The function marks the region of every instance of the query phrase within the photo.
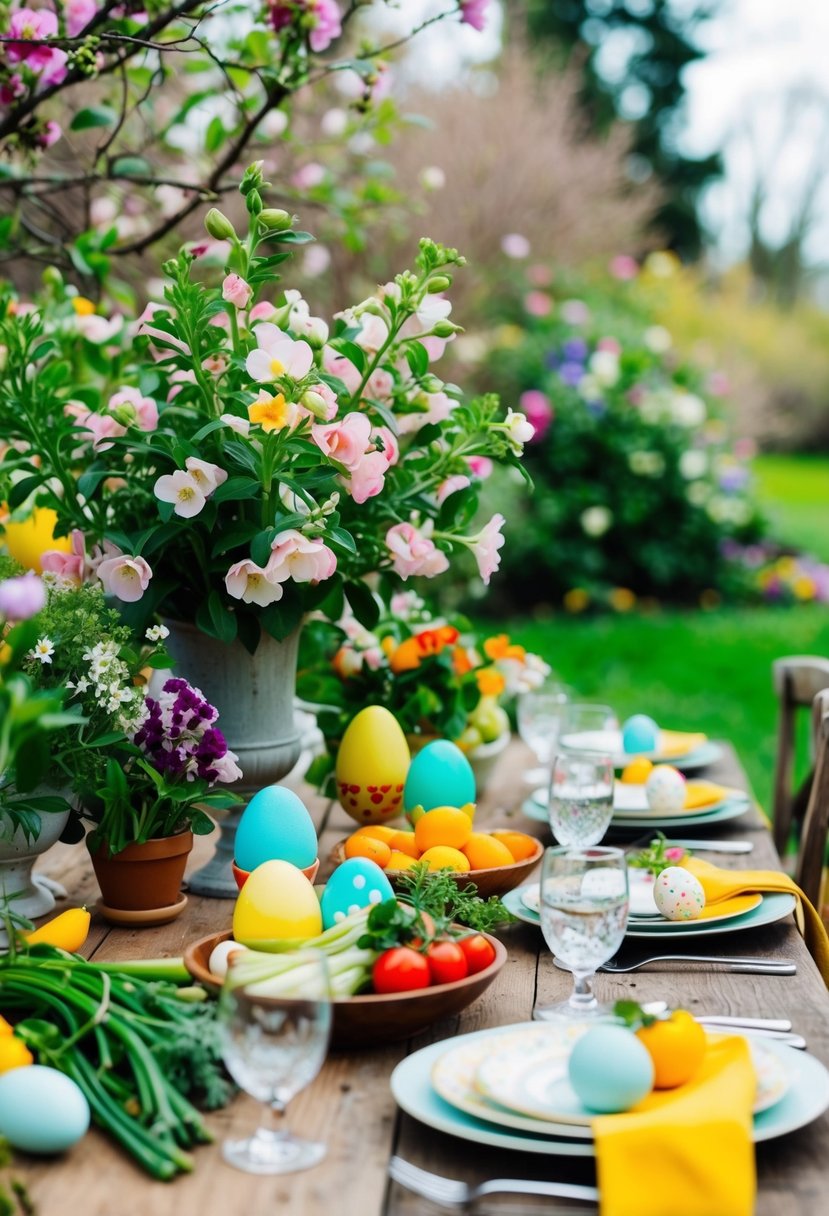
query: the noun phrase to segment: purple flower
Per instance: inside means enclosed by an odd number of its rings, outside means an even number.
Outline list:
[[[41,610],[45,603],[45,590],[41,579],[32,572],[0,582],[0,615],[10,620],[19,621],[29,619]]]
[[[726,469],[722,472],[719,478],[719,485],[721,490],[726,494],[737,493],[744,489],[749,479],[749,471],[744,467],[735,466]]]
[[[133,741],[143,752],[148,761],[158,772],[173,778],[181,777],[188,781],[203,780],[209,784],[234,781],[241,775],[234,753],[229,751],[223,734],[212,725],[218,717],[218,712],[199,691],[182,678],[174,677],[165,681],[160,698],[145,697],[145,718],[133,735]]]
[[[562,345],[562,352],[565,362],[575,362],[582,363],[586,362],[589,352],[587,344],[582,338],[572,338],[565,341]]]
[[[562,363],[558,370],[559,376],[563,383],[573,387],[578,386],[585,374],[585,369],[583,365],[578,362],[567,361]]]
[[[461,0],[460,7],[461,22],[469,25],[480,32],[486,27],[486,10],[489,4],[489,0]]]

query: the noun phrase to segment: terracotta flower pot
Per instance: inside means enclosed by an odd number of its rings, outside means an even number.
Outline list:
[[[113,856],[108,856],[106,848],[101,846],[94,850],[88,845],[93,866],[103,897],[100,909],[105,918],[115,923],[158,924],[171,920],[182,911],[187,901],[181,894],[181,885],[188,856],[193,846],[193,834],[189,830],[169,837],[155,838],[140,844],[132,844]]]

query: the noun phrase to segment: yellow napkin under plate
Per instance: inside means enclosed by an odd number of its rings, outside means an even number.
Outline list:
[[[827,987],[829,987],[829,937],[821,919],[814,907],[790,877],[781,871],[726,870],[698,858],[692,857],[683,860],[683,867],[696,876],[703,887],[706,897],[706,906],[720,904],[736,896],[755,892],[766,893],[791,893],[796,899],[795,919],[799,929]]]
[[[664,760],[684,757],[707,742],[708,736],[704,733],[667,730],[660,730],[659,757]]]
[[[755,1161],[751,1133],[756,1080],[747,1041],[731,1035],[710,1040],[698,1075],[677,1090],[654,1091],[631,1113],[597,1117],[592,1123],[595,1142],[601,1216],[753,1216],[756,1188]]]
[[[710,781],[702,780],[688,780],[686,786],[684,809],[690,810],[703,809],[708,806],[721,802],[739,792]]]

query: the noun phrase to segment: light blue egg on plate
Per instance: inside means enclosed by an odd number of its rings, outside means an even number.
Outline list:
[[[626,754],[630,755],[657,751],[659,743],[659,728],[656,722],[648,716],[643,714],[635,714],[623,724],[622,733],[623,749]]]
[[[16,1068],[0,1076],[0,1136],[4,1136],[15,1149],[38,1154],[52,1154],[66,1151],[81,1139],[89,1128],[90,1109],[86,1098],[76,1082],[58,1070],[40,1065],[31,1065]]]
[[[327,883],[321,897],[321,909],[324,929],[330,928],[355,912],[393,898],[394,892],[388,879],[381,868],[370,859],[357,857],[346,860],[336,868]]]
[[[309,813],[301,799],[294,792],[279,785],[271,785],[260,790],[251,800],[242,814],[235,838],[235,862],[238,868],[245,871],[252,871],[268,860],[282,860],[303,869],[313,864],[317,857],[318,847],[316,832]]]
[[[632,1031],[620,1026],[600,1025],[589,1029],[574,1045],[568,1063],[570,1085],[583,1105],[590,1111],[600,1113],[616,1113],[629,1110],[652,1090],[654,1078],[654,1066],[649,1052]]]
[[[449,740],[439,739],[428,744],[413,757],[406,779],[403,796],[404,808],[407,813],[417,806],[423,806],[426,811],[441,806],[460,807],[467,803],[474,803],[476,799],[475,777],[469,761],[460,748]]]

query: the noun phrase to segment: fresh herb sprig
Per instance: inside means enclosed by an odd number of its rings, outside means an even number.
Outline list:
[[[456,872],[448,869],[429,871],[425,865],[418,864],[401,874],[399,880],[399,898],[420,913],[427,913],[439,928],[445,930],[452,924],[462,924],[476,931],[488,932],[499,925],[509,923],[514,919],[499,897],[492,896],[485,900],[480,897],[473,883],[459,887]]]
[[[667,840],[663,833],[659,832],[650,842],[649,846],[630,856],[628,862],[630,867],[648,869],[656,878],[664,869],[681,864],[687,855],[686,850],[678,846],[667,846]]]

